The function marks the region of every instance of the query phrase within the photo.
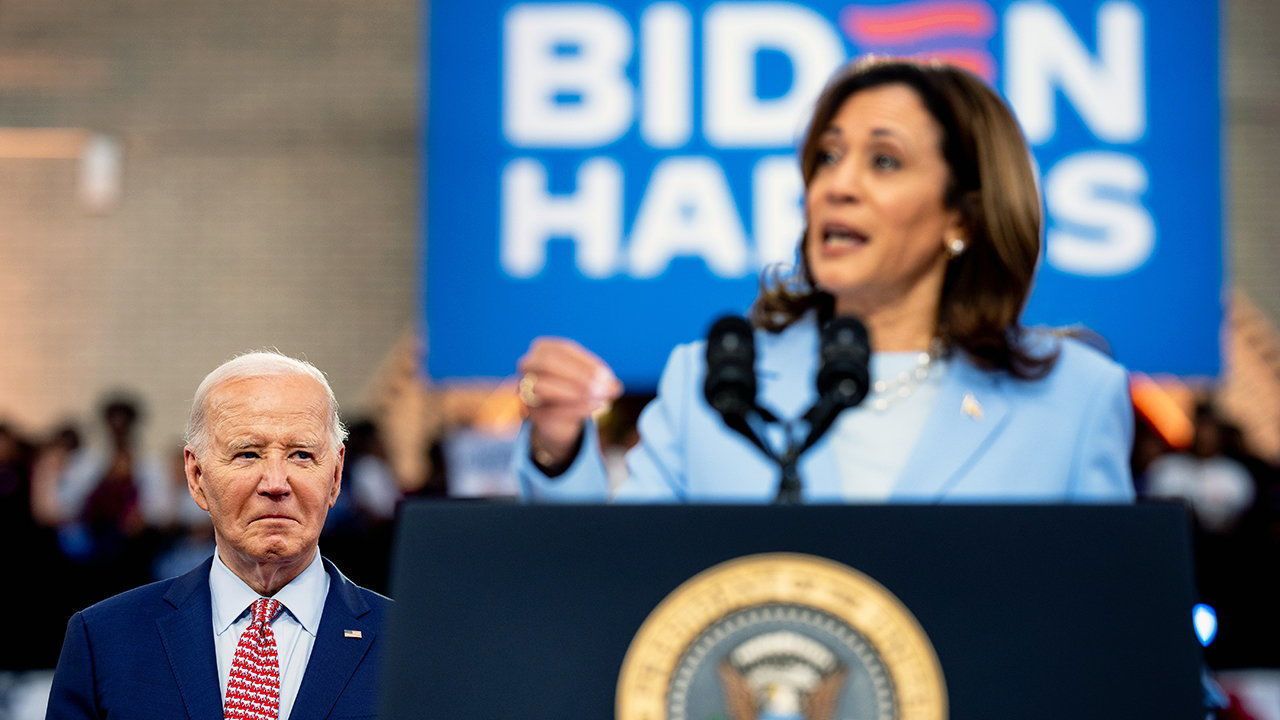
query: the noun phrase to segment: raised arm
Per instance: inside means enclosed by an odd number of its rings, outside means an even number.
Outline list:
[[[622,387],[607,364],[594,354],[574,341],[563,338],[538,338],[519,361],[520,397],[529,414],[518,438],[514,465],[525,499],[537,501],[603,501],[607,495],[607,483],[591,416],[621,395]]]

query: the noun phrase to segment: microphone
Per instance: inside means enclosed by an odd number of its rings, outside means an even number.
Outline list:
[[[869,372],[870,349],[869,336],[866,326],[856,318],[842,315],[829,321],[822,331],[820,358],[820,367],[816,383],[819,397],[830,398],[842,409],[853,407],[861,403],[868,393],[870,381]]]
[[[840,316],[829,321],[822,331],[820,349],[820,366],[816,381],[819,400],[806,415],[811,431],[800,449],[801,453],[816,443],[829,429],[841,411],[856,406],[863,401],[868,393],[870,384],[870,345],[868,331],[861,321],[852,316]]]
[[[716,321],[709,330],[706,346],[706,376],[704,384],[704,394],[709,404],[722,416],[745,417],[755,408],[757,389],[754,367],[755,361],[754,334],[747,320],[739,316],[724,316]]]
[[[809,432],[803,443],[796,445],[791,422],[784,423],[788,446],[784,454],[779,454],[763,441],[751,422],[778,423],[780,418],[757,403],[754,336],[751,325],[741,316],[725,316],[716,321],[709,330],[705,350],[706,372],[703,389],[705,400],[721,417],[726,426],[738,433],[780,466],[781,476],[775,503],[794,504],[802,501],[802,484],[797,468],[799,456],[819,440],[829,429],[840,412],[863,401],[869,390],[870,343],[867,329],[857,318],[839,317],[827,323],[821,334],[819,371],[816,378],[819,401],[803,416],[809,425]]]
[[[763,441],[748,422],[753,412],[771,422],[777,419],[756,404],[757,391],[754,338],[752,327],[745,318],[738,316],[724,316],[716,321],[709,330],[705,349],[706,373],[704,384],[704,396],[711,407],[716,410],[728,427],[738,433],[773,460],[777,455]]]

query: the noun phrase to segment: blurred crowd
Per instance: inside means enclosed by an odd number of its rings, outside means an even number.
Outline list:
[[[0,671],[50,668],[55,664],[66,620],[77,609],[139,584],[181,573],[209,557],[214,545],[209,518],[187,494],[182,447],[176,444],[165,457],[151,457],[140,449],[139,428],[145,417],[138,401],[119,394],[101,402],[97,418],[81,426],[67,425],[42,438],[29,438],[0,420],[0,540],[8,576],[31,594],[0,593],[9,618],[23,618],[0,645]],[[1138,412],[1133,457],[1134,482],[1140,499],[1185,502],[1192,522],[1197,582],[1202,600],[1218,610],[1218,635],[1206,652],[1212,668],[1280,668],[1280,602],[1270,577],[1280,564],[1280,468],[1248,449],[1239,428],[1216,412],[1211,398],[1196,404],[1190,443],[1171,441]],[[490,478],[505,468],[511,443],[488,437],[480,444],[463,428],[428,449],[430,476],[408,493],[393,471],[378,427],[369,420],[350,423],[342,492],[327,521],[320,548],[360,584],[387,594],[394,518],[406,495],[434,497],[453,495],[511,494],[515,484]],[[625,473],[622,455],[636,441],[635,421],[648,396],[624,396],[598,424],[610,474]],[[475,491],[468,474],[485,479]]]
[[[1198,400],[1192,414],[1192,432],[1186,447],[1175,447],[1139,414],[1136,428],[1133,455],[1133,473],[1139,498],[1179,501],[1187,505],[1192,524],[1196,580],[1201,600],[1217,610],[1218,634],[1206,651],[1208,663],[1216,669],[1251,668],[1280,668],[1280,594],[1275,590],[1274,573],[1280,562],[1280,468],[1249,449],[1241,429],[1218,412],[1210,396]]]

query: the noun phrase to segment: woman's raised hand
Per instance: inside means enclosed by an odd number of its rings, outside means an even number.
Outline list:
[[[594,354],[574,341],[565,338],[545,337],[535,339],[526,353],[518,362],[520,399],[526,407],[531,425],[531,448],[533,457],[543,468],[567,466],[573,459],[584,429],[584,422],[594,413],[608,405],[622,393],[622,386],[608,365]]]

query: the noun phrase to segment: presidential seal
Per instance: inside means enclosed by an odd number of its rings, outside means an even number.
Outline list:
[[[710,568],[681,585],[650,614],[634,638],[622,665],[616,699],[617,720],[946,720],[947,700],[940,664],[925,633],[905,606],[885,588],[856,570],[830,560],[807,555],[778,553],[743,557]]]

